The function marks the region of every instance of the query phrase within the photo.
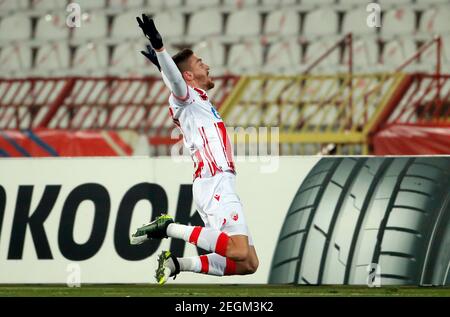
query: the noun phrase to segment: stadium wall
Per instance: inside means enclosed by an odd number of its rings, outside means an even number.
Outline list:
[[[221,278],[189,273],[179,275],[173,283],[233,283],[366,284],[449,284],[450,232],[449,181],[450,157],[418,158],[366,158],[275,157],[243,158],[237,157],[237,187],[260,260],[260,267],[254,275]],[[183,242],[168,239],[131,247],[127,241],[133,229],[167,210],[180,223],[201,224],[192,201],[192,163],[190,159],[176,158],[117,157],[113,158],[21,158],[0,160],[0,283],[72,283],[78,279],[80,283],[153,283],[157,253],[164,249],[170,249],[178,256],[193,256],[203,252]]]

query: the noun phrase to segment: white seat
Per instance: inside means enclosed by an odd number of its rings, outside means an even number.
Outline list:
[[[253,7],[258,5],[258,0],[223,0],[223,4],[224,6],[241,8],[244,7]]]
[[[117,39],[134,39],[141,38],[143,35],[142,30],[138,26],[136,19],[137,14],[133,11],[116,15],[114,19],[112,24],[111,35],[112,39],[116,40]],[[134,27],[130,27],[134,23]]]
[[[288,5],[292,5],[297,4],[297,0],[262,0],[261,3],[261,4],[266,6],[269,5],[281,6],[282,7]]]
[[[205,36],[220,35],[222,32],[222,20],[223,20],[221,12],[219,10],[211,9],[207,9],[205,10],[201,10],[192,14],[187,30],[187,35],[192,36]]]
[[[108,29],[107,17],[103,14],[90,12],[92,13],[83,13],[82,18],[81,27],[73,29],[73,38],[76,40],[89,40],[106,38]]]
[[[107,6],[111,8],[122,8],[124,9],[129,8],[133,8],[142,7],[144,3],[144,1],[142,0],[107,0]]]
[[[446,6],[438,6],[440,7],[433,8],[424,12],[421,19],[420,24],[420,31],[424,33],[435,34],[442,34],[449,33],[450,29],[449,25],[450,17],[450,7]]]
[[[232,45],[230,49],[227,64],[228,69],[232,72],[239,73],[247,72],[254,73],[258,73],[262,64],[263,60],[263,49],[261,44],[258,41],[250,40],[245,42]]]
[[[82,12],[85,12],[86,10],[90,11],[89,10],[105,8],[106,2],[106,0],[77,0],[73,2],[75,2],[80,5]]]
[[[450,35],[447,36],[442,39],[442,43],[444,59],[444,63],[448,66],[450,66]]]
[[[346,5],[350,5],[348,6],[355,5],[361,5],[361,0],[339,0],[339,4]],[[366,5],[365,7],[364,5],[364,11],[365,9]]]
[[[92,73],[105,71],[108,66],[108,50],[106,46],[102,44],[88,43],[80,46],[76,49],[73,61],[73,69],[76,74],[85,74],[86,71]]]
[[[424,65],[431,65],[435,66],[436,65],[437,57],[437,46],[438,45],[434,44],[432,46],[425,50],[426,51],[422,54],[420,59],[420,63]],[[442,66],[445,65],[450,66],[450,36],[444,36],[446,37],[442,37],[442,45],[441,58]]]
[[[61,9],[65,9],[67,5],[67,1],[55,0],[32,0],[31,2],[31,6],[34,10],[47,11],[60,11]]]
[[[182,0],[147,0],[147,8],[152,9],[152,10],[155,8],[161,9],[162,8],[176,8],[182,6]]]
[[[244,9],[231,13],[228,18],[225,34],[232,36],[254,36],[260,34],[261,17],[259,13],[252,10]]]
[[[383,18],[381,30],[381,34],[384,36],[400,35],[404,35],[413,34],[415,30],[415,23],[416,18],[413,10],[403,7],[387,11]]]
[[[410,57],[415,53],[417,49],[415,43],[412,39],[408,38],[401,38],[403,39],[392,40],[386,43],[383,50],[382,55],[382,63],[385,65],[390,66],[395,68],[401,65]],[[416,62],[412,62],[411,64],[416,64]]]
[[[55,71],[68,70],[70,66],[70,51],[67,43],[63,42],[54,42],[45,44],[39,47],[36,58],[34,69],[38,75],[41,72],[51,73],[49,72]]]
[[[419,3],[421,4],[428,5],[437,4],[448,3],[448,0],[420,0]]]
[[[114,48],[109,70],[109,73],[115,75],[125,77],[131,77],[139,75],[159,75],[159,72],[157,68],[141,54],[139,52],[144,49],[145,45],[143,42],[125,42],[118,45]]]
[[[0,41],[18,41],[30,39],[32,30],[31,19],[26,15],[21,13],[17,13],[12,15],[4,17],[0,22]]]
[[[402,5],[403,8],[405,4],[409,4],[412,3],[412,0],[378,0],[378,2],[383,10],[383,8],[388,8],[394,6]]]
[[[305,23],[303,33],[306,37],[311,38],[318,36],[324,36],[333,35],[337,34],[338,26],[338,17],[336,12],[330,9],[318,9],[307,14],[305,19]],[[323,22],[326,21],[326,23]]]
[[[184,31],[184,19],[183,14],[179,12],[175,11],[163,11],[155,14],[153,18],[159,30],[164,30],[162,35],[166,38],[174,37],[174,38],[183,36]]]
[[[288,73],[290,69],[294,74],[299,66],[301,62],[301,52],[299,44],[296,38],[291,39],[273,43],[269,47],[266,59],[265,66],[266,71],[276,74],[279,71],[284,73]]]
[[[335,0],[301,0],[301,4],[304,5],[317,5],[321,7],[325,7],[325,5],[330,5],[335,3]]]
[[[225,50],[223,45],[219,41],[212,39],[208,39],[210,40],[198,42],[197,44],[192,47],[192,49],[197,56],[201,58],[205,63],[211,67],[214,72],[214,68],[223,66],[225,61]]]
[[[345,15],[343,21],[342,30],[343,34],[352,33],[355,35],[370,35],[375,34],[377,28],[373,27],[368,27],[366,21],[368,14],[364,7],[359,7],[352,10],[347,11]]]
[[[65,40],[69,38],[69,29],[66,25],[66,14],[47,14],[40,17],[37,22],[36,29],[35,38],[39,40]]]
[[[28,0],[0,0],[0,12],[11,12],[23,10],[28,8]]]
[[[298,12],[294,10],[289,10],[283,9],[281,10],[277,10],[269,13],[266,19],[264,31],[264,34],[269,35],[295,35],[300,33],[300,16]]]
[[[379,50],[377,40],[373,38],[367,38],[363,39],[357,39],[353,41],[353,62],[356,69],[368,69],[378,63]],[[349,60],[348,46],[345,46],[343,57],[343,64],[346,66]]]
[[[28,46],[21,43],[15,43],[2,47],[0,54],[0,73],[4,74],[7,73],[19,73],[29,71],[31,68],[32,58],[32,54],[31,50]]]
[[[218,7],[220,4],[220,0],[189,0],[188,4],[190,8],[191,7],[195,8],[206,7]]]
[[[318,41],[310,42],[307,47],[303,60],[303,63],[310,65],[319,57],[323,54],[337,42],[335,41],[327,40],[325,41]],[[339,49],[335,49],[335,50],[318,64],[317,68],[319,68],[331,66],[335,66],[339,64],[339,57],[340,59]]]

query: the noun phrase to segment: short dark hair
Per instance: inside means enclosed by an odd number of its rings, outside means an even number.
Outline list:
[[[187,70],[187,66],[186,61],[194,54],[192,50],[188,48],[184,48],[172,57],[172,58],[180,71],[182,72]]]

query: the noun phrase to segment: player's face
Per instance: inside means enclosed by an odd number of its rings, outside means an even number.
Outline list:
[[[190,67],[195,81],[202,87],[199,87],[208,90],[214,88],[214,83],[209,75],[209,70],[210,70],[209,66],[202,61],[202,59],[193,54],[190,58]]]

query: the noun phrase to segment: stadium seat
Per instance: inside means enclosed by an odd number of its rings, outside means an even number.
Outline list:
[[[116,15],[113,21],[112,26],[111,33],[111,37],[114,41],[118,40],[120,41],[124,39],[136,39],[144,37],[142,31],[138,26],[136,20],[136,13],[133,11]]]
[[[336,41],[328,40],[318,41],[310,42],[307,47],[303,60],[303,63],[307,65],[311,65],[314,61],[324,53],[336,43]],[[339,49],[335,49],[332,53],[319,63],[316,69],[325,69],[330,66],[335,66],[339,65],[339,57],[340,59]]]
[[[239,8],[246,7],[254,7],[258,5],[258,0],[223,0],[223,5],[229,7],[235,7]]]
[[[347,11],[343,19],[342,32],[344,34],[351,33],[354,35],[375,35],[377,28],[375,27],[367,27],[367,17],[368,13],[366,11],[365,7],[359,7],[354,9]]]
[[[415,27],[416,19],[414,11],[405,7],[400,8],[392,9],[386,12],[383,18],[382,24],[381,33],[383,37],[398,36],[407,35],[411,35],[415,32]]]
[[[444,63],[448,66],[450,66],[450,35],[448,35],[442,39],[443,43],[442,45],[443,49],[444,57]]]
[[[151,10],[149,11],[154,11],[155,8],[159,9],[170,8],[178,8],[182,6],[182,0],[147,0],[147,8]]]
[[[106,0],[76,0],[75,2],[79,4],[81,8],[81,11],[84,12],[87,10],[100,9],[105,8],[106,4]]]
[[[420,59],[420,63],[426,68],[427,65],[429,69],[434,69],[435,64],[436,66],[437,58],[437,45],[433,44],[432,46],[425,50],[423,54]],[[450,36],[446,36],[441,38],[442,40],[441,62],[444,67],[450,66]]]
[[[436,4],[440,5],[438,4],[448,3],[448,0],[422,0],[418,1],[418,4],[425,5],[431,5]]]
[[[373,69],[378,63],[379,49],[376,38],[365,38],[361,39],[353,39],[353,60],[354,66],[356,70],[364,70]],[[343,59],[343,64],[346,66],[349,60],[348,46],[345,46],[344,50]]]
[[[265,71],[269,73],[276,74],[280,73],[289,74],[287,73],[293,74],[297,73],[301,63],[301,53],[300,46],[296,37],[291,39],[273,43],[269,47],[266,59],[265,66]]]
[[[133,8],[142,8],[143,4],[144,6],[144,1],[142,0],[107,0],[107,6],[111,8],[120,8],[124,9]]]
[[[27,45],[20,43],[13,43],[15,44],[10,44],[1,48],[0,55],[0,77],[9,74],[16,77],[28,73],[31,68],[32,62],[32,54],[31,50]]]
[[[284,6],[293,5],[297,4],[297,0],[262,0],[261,3],[262,5],[267,6],[278,6],[282,7]]]
[[[69,29],[66,25],[66,14],[47,14],[40,17],[37,22],[36,28],[35,39],[40,40],[65,40],[69,38]]]
[[[361,4],[361,0],[338,0],[339,2],[339,4],[347,6],[356,6],[356,5],[360,6]],[[364,11],[365,9],[366,5],[365,7],[364,5]]]
[[[385,44],[382,54],[382,64],[388,66],[391,71],[401,65],[410,57],[416,52],[417,48],[415,42],[410,38],[401,38],[403,39],[392,40],[386,43]],[[416,64],[416,62],[412,62],[412,64]]]
[[[421,19],[420,24],[420,32],[428,34],[448,34],[450,31],[449,25],[450,17],[450,7],[442,5],[438,7],[430,9],[424,12]]]
[[[259,13],[255,11],[247,9],[239,10],[234,12],[229,15],[226,27],[225,34],[228,36],[254,36],[260,34],[261,22],[261,17]]]
[[[264,30],[264,34],[271,36],[271,35],[276,36],[296,35],[300,33],[300,15],[297,11],[293,10],[280,9],[269,13],[266,18],[265,26]]]
[[[110,74],[123,77],[141,75],[159,75],[158,69],[147,60],[143,55],[139,53],[145,45],[145,43],[141,41],[135,42],[125,42],[118,45],[114,48],[112,56],[111,63],[109,70]]]
[[[88,13],[83,13],[82,20],[80,28],[73,28],[73,39],[81,41],[99,39],[106,39],[108,32],[108,27],[107,18],[105,15],[98,12],[92,12]]]
[[[105,73],[108,66],[108,50],[106,45],[93,43],[89,43],[80,46],[76,49],[73,61],[73,72],[76,74],[81,74],[85,75],[90,74],[100,74]]]
[[[263,61],[263,50],[262,45],[257,41],[253,40],[249,40],[242,43],[238,43],[231,46],[229,53],[227,64],[227,68],[233,73],[258,73]]]
[[[382,8],[383,9],[384,9],[392,7],[400,6],[400,4],[403,8],[405,4],[411,4],[412,2],[412,0],[378,0],[378,2]]]
[[[172,38],[175,40],[183,36],[184,32],[184,18],[182,14],[178,11],[163,11],[156,13],[153,17],[157,26],[159,30],[164,30],[163,33],[165,38]]]
[[[28,0],[0,0],[0,11],[1,13],[14,12],[29,8],[28,7]]]
[[[35,62],[34,71],[37,74],[42,74],[51,75],[67,73],[70,66],[70,51],[67,43],[63,42],[52,42],[40,46],[38,50]]]
[[[218,7],[220,4],[220,0],[189,0],[189,1],[186,5],[192,8],[211,7]]]
[[[318,36],[325,36],[336,35],[338,30],[338,16],[336,12],[330,9],[318,9],[307,14],[305,19],[304,26],[303,35],[310,39],[314,38]],[[322,22],[326,21],[326,23]]]
[[[225,53],[224,46],[217,40],[212,38],[205,41],[198,42],[197,44],[192,47],[192,49],[196,55],[200,57],[206,63],[210,66],[213,73],[216,74],[217,69],[224,66],[225,57]]]
[[[18,41],[30,39],[32,30],[31,19],[26,15],[22,13],[17,13],[12,15],[4,17],[0,22],[0,42],[11,41]]]
[[[209,36],[213,36],[222,34],[222,20],[223,22],[222,14],[219,10],[213,9],[204,9],[206,10],[201,10],[192,14],[189,24],[187,28],[187,35],[194,38],[197,37]]]
[[[321,7],[325,7],[328,5],[334,4],[335,2],[335,0],[301,0],[301,4],[304,5],[316,5]]]
[[[61,9],[65,9],[67,5],[67,1],[61,0],[32,0],[31,2],[31,6],[34,10],[45,11],[61,11]]]

